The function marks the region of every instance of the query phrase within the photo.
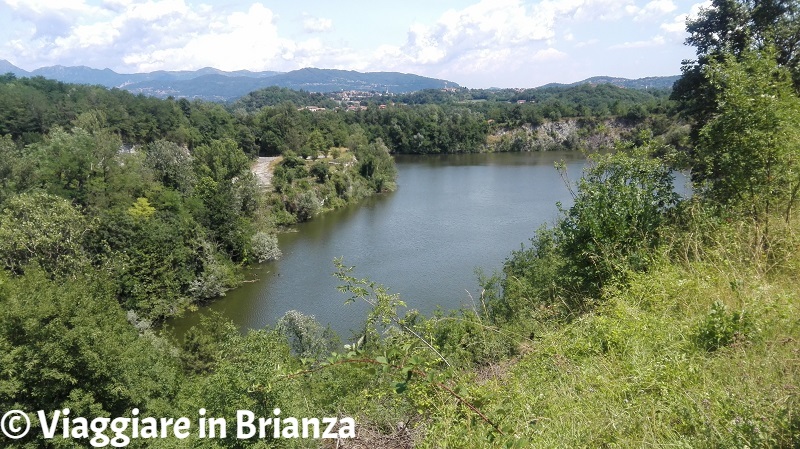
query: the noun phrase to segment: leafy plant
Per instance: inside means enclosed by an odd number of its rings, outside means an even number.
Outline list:
[[[739,341],[744,341],[750,338],[755,328],[753,321],[750,315],[744,311],[728,311],[727,307],[722,303],[718,301],[713,304],[709,313],[702,319],[698,325],[693,338],[696,344],[707,351],[712,352]]]
[[[259,264],[267,261],[280,259],[279,258],[283,255],[278,245],[278,241],[276,235],[261,231],[253,235],[251,239],[251,251],[254,258]]]
[[[333,352],[337,344],[337,340],[330,328],[323,327],[313,316],[309,316],[295,310],[290,310],[284,314],[274,327],[277,332],[285,336],[293,353],[302,359],[319,360]]]
[[[647,145],[642,147],[623,149],[612,155],[594,156],[577,185],[577,191],[573,193],[574,203],[568,210],[562,210],[564,215],[557,225],[557,251],[563,258],[562,272],[568,289],[573,289],[574,294],[596,294],[610,281],[624,278],[627,272],[645,270],[653,260],[654,250],[661,240],[661,227],[666,221],[668,213],[680,200],[674,189],[672,172],[660,160],[649,157],[652,147]]]

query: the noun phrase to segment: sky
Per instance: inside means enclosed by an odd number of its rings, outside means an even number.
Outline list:
[[[680,74],[681,60],[694,58],[693,48],[684,46],[686,17],[694,17],[709,1],[687,0],[415,0],[385,2],[373,0],[279,0],[273,1],[197,0],[0,0],[0,58],[26,70],[55,65],[109,68],[121,74],[165,70],[194,70],[208,66],[223,70],[288,71],[306,67],[368,71],[395,71],[445,79],[470,88],[507,87],[534,87],[553,82],[569,83],[600,75],[634,78]]]

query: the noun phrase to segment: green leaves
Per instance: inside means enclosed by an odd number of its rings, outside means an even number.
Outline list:
[[[134,407],[146,410],[160,401],[170,400],[177,387],[177,366],[166,345],[151,333],[141,335],[128,323],[113,294],[114,286],[95,272],[87,275],[75,273],[75,280],[51,280],[39,270],[33,269],[20,276],[0,281],[0,346],[3,350],[0,387],[0,409],[53,410],[69,406],[75,416],[121,416]],[[44,442],[40,441],[30,447],[44,447]]]
[[[574,204],[567,210],[558,225],[557,248],[564,259],[563,274],[574,281],[579,290],[588,293],[597,293],[606,282],[623,275],[627,270],[640,271],[647,268],[652,258],[652,251],[660,241],[660,228],[665,221],[666,215],[678,202],[678,196],[673,189],[673,178],[669,169],[660,160],[648,157],[649,148],[643,147],[629,153],[621,151],[613,155],[597,156],[579,181]]]
[[[50,274],[74,275],[89,261],[82,245],[83,236],[88,226],[87,220],[67,201],[59,197],[42,193],[34,193],[16,196],[8,200],[0,216],[0,261],[5,269],[20,273],[26,264],[36,262]]]
[[[308,359],[319,360],[323,359],[325,355],[331,352],[338,344],[337,340],[330,329],[323,326],[312,316],[305,315],[295,310],[290,310],[285,313],[283,317],[279,320],[275,327],[275,331],[285,336],[294,354],[302,358]]]
[[[228,138],[221,140],[213,140],[207,145],[201,145],[194,150],[193,154],[196,172],[200,177],[207,176],[217,182],[229,182],[235,178],[240,177],[249,170],[249,160],[242,150],[240,150],[234,140]]]
[[[797,193],[800,188],[800,100],[793,90],[789,71],[778,66],[773,51],[744,53],[739,59],[724,57],[712,62],[705,71],[706,78],[717,91],[716,114],[700,131],[698,144],[693,160],[704,197],[717,204],[741,209],[757,221],[764,222],[777,210],[788,218],[798,199]]]
[[[698,323],[693,336],[694,343],[707,351],[712,352],[736,342],[742,342],[748,340],[755,332],[755,326],[753,317],[745,311],[731,311],[722,303],[718,301],[712,305],[710,312]]]

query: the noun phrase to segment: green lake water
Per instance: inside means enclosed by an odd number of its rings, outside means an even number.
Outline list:
[[[558,215],[557,203],[571,205],[571,197],[553,164],[562,160],[567,163],[569,177],[574,181],[578,179],[585,161],[581,153],[548,152],[544,153],[511,153],[397,157],[398,189],[393,193],[377,196],[343,209],[323,214],[278,237],[283,256],[279,261],[264,264],[248,272],[248,283],[195,312],[191,312],[168,323],[178,334],[198,321],[202,315],[215,311],[230,319],[243,330],[274,324],[286,311],[294,309],[316,317],[322,324],[328,324],[345,340],[361,327],[366,313],[365,304],[344,304],[347,297],[336,289],[339,281],[332,276],[335,258],[342,257],[346,265],[355,266],[354,277],[372,279],[399,294],[409,307],[428,314],[439,308],[445,310],[471,306],[481,295],[475,270],[479,268],[488,273],[500,269],[506,257],[532,236],[541,224],[552,222]]]

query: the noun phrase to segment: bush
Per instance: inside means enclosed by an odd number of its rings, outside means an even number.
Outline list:
[[[316,194],[313,190],[304,190],[291,192],[288,202],[287,208],[292,214],[296,216],[299,222],[307,221],[319,212],[321,208],[321,204]]]
[[[251,250],[253,258],[259,263],[278,259],[283,255],[278,245],[277,237],[273,234],[270,234],[262,231],[256,233],[251,240]]]
[[[229,260],[224,260],[218,256],[216,251],[211,244],[203,242],[203,271],[191,283],[189,289],[190,294],[195,298],[201,300],[224,296],[225,292],[236,285],[236,277],[235,270]]]
[[[568,283],[580,293],[597,294],[607,282],[624,277],[626,272],[646,270],[654,257],[654,248],[661,242],[661,228],[666,222],[666,215],[678,204],[679,196],[674,192],[672,171],[659,160],[648,157],[649,148],[643,147],[630,152],[620,151],[615,154],[595,157],[578,184],[573,206],[566,210],[558,225],[558,249],[564,259],[563,271]]]
[[[655,248],[661,243],[663,229],[679,199],[673,188],[673,178],[669,169],[661,161],[648,157],[648,147],[607,155],[595,156],[577,186],[572,207],[561,210],[563,215],[552,228],[542,227],[531,241],[530,247],[514,251],[504,264],[502,278],[499,282],[503,294],[494,294],[489,302],[489,317],[495,322],[518,321],[525,316],[545,318],[585,307],[587,298],[596,297],[609,282],[624,280],[630,272],[645,271],[655,259]]]
[[[492,298],[488,303],[489,307],[489,317],[496,322],[510,321],[521,316],[523,310],[531,310],[537,305],[550,304],[554,302],[557,293],[562,283],[559,278],[559,267],[563,264],[562,259],[558,253],[556,229],[542,226],[537,232],[535,237],[531,239],[529,247],[521,247],[518,251],[513,251],[510,257],[506,259],[503,268],[503,277],[500,283],[503,294]]]
[[[732,344],[735,342],[748,339],[752,333],[754,328],[752,320],[749,315],[744,312],[728,311],[724,304],[720,302],[715,302],[712,306],[711,310],[707,316],[700,322],[694,336],[694,341],[696,345],[710,352],[715,351],[721,348]]]
[[[328,328],[322,326],[313,316],[309,316],[295,310],[290,310],[280,319],[276,325],[276,331],[285,336],[293,353],[302,358],[317,359],[321,359],[329,354],[335,347],[335,340],[333,332]]]

